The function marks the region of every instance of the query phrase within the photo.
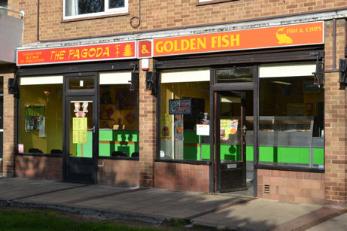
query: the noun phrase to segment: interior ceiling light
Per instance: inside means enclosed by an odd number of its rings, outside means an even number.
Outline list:
[[[278,84],[287,85],[287,86],[292,85],[292,83],[280,81],[271,81],[274,83]]]

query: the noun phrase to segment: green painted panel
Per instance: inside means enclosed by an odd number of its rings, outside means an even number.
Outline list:
[[[238,145],[233,145],[221,144],[220,146],[221,160],[228,160],[237,161],[241,159],[241,155],[240,146]]]
[[[278,163],[283,163],[302,164],[309,164],[310,158],[310,152],[309,148],[286,147],[277,147],[279,148],[274,147],[274,158],[276,161],[276,154],[277,152],[278,159]]]
[[[91,131],[88,131],[87,134],[87,143],[83,144],[78,144],[76,145],[77,151],[77,157],[92,158],[92,141],[93,135]]]
[[[138,136],[138,132],[134,131],[120,131],[104,130],[100,130],[99,135],[101,141],[110,141],[108,142],[117,141],[113,138],[118,138],[117,142],[118,141],[123,141],[125,144],[116,144],[112,143],[108,144],[103,143],[99,143],[99,156],[109,157],[113,151],[121,151],[125,153],[129,156],[135,152],[139,152]],[[87,137],[87,144],[80,144],[76,145],[77,153],[77,157],[82,157],[82,148],[83,150],[83,157],[92,158],[92,132],[88,130]],[[135,142],[131,144],[127,144],[128,141]],[[112,136],[112,140],[109,140],[111,137]]]
[[[313,163],[316,164],[320,165],[324,165],[324,148],[314,148],[314,158]]]
[[[202,147],[202,160],[210,160],[210,145],[208,144],[203,144]]]
[[[126,130],[122,131],[114,131],[115,141],[126,141],[126,142],[130,141],[134,142],[138,142],[138,131],[133,131]]]
[[[275,163],[298,164],[302,164],[306,165],[309,164],[310,158],[310,147],[285,147],[263,146],[259,146],[259,158],[260,162]],[[184,131],[184,160],[199,160],[201,159],[200,155],[199,138],[194,131]],[[235,145],[221,144],[220,148],[222,160],[241,160],[240,145]],[[314,159],[313,162],[315,164],[324,165],[324,148],[313,148]],[[202,146],[202,151],[201,155],[203,160],[210,160],[210,145],[205,143]],[[253,145],[248,145],[250,146],[246,146],[246,161],[254,161],[254,149]]]
[[[114,139],[114,131],[110,129],[104,130],[106,129],[100,129],[99,132],[99,140],[102,141],[113,141]]]
[[[274,162],[274,149],[273,147],[261,146],[259,148],[259,161],[262,162]]]
[[[275,163],[298,164],[304,164],[309,165],[310,155],[310,148],[302,147],[283,147],[263,146],[259,146],[259,156],[260,162]],[[240,146],[232,145],[222,144],[220,150],[221,148],[221,160],[240,160]],[[199,148],[197,144],[190,144],[185,146],[184,151],[184,160],[199,160]],[[313,148],[314,159],[313,160],[313,164],[324,165],[324,148]],[[210,144],[202,144],[202,159],[207,160],[210,158]],[[246,161],[254,161],[254,147],[250,145],[246,147]]]
[[[252,146],[246,146],[246,161],[254,161],[254,147]]]
[[[198,143],[199,141],[199,135],[198,137],[194,131],[189,131],[185,130],[184,133],[184,142],[187,143]]]
[[[110,155],[114,150],[114,145],[107,144],[101,143],[99,143],[99,156],[105,157],[109,157]]]

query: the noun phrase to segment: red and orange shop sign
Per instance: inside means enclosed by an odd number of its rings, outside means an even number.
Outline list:
[[[141,58],[147,58],[152,57],[152,41],[150,40],[140,40],[142,41],[138,41],[138,57]]]
[[[236,31],[185,36],[166,38],[154,39],[154,57],[163,56],[191,54],[212,52],[229,51],[251,49],[268,48],[305,45],[320,44],[324,43],[324,26],[323,22],[316,22],[310,23],[282,26],[279,26]]]
[[[109,60],[142,58],[166,56],[203,53],[214,52],[242,50],[307,45],[320,44],[324,43],[324,22],[308,23],[245,30],[225,32],[174,37],[160,38],[152,40],[142,40],[137,42],[133,41],[118,43],[56,48],[21,50],[17,50],[17,66],[61,63]]]
[[[83,46],[69,47],[57,48],[25,50],[17,50],[17,66],[27,65],[46,64],[75,62],[90,61],[112,60],[119,59],[128,59],[136,57],[135,48],[135,41],[119,43],[93,45]]]

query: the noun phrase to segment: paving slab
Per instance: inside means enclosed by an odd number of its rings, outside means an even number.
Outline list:
[[[187,219],[212,211],[221,207],[235,203],[241,200],[247,200],[239,197],[222,196],[212,195],[201,193],[173,192],[165,190],[153,189],[147,189],[149,190],[132,192],[123,194],[85,201],[73,205],[75,206],[114,211],[123,211],[129,213],[138,213],[147,215],[164,217],[167,219]]]
[[[33,180],[21,178],[1,178],[0,183],[0,200],[11,200],[24,198],[56,191],[61,191],[73,188],[81,187],[85,186],[81,184],[67,183],[45,180]]]
[[[121,193],[130,192],[138,188],[133,188],[115,187],[103,185],[87,185],[89,186],[68,189],[44,194],[25,198],[19,201],[31,203],[36,203],[57,204],[70,205],[84,201],[96,199],[103,198],[113,195],[113,196]]]
[[[214,194],[183,192],[175,192],[161,189],[125,188],[102,185],[88,185],[67,183],[42,180],[32,180],[20,178],[0,178],[0,200],[2,206],[28,208],[50,208],[65,212],[89,215],[109,219],[118,219],[133,220],[159,224],[167,219],[182,219],[189,220],[194,224],[222,228],[248,230],[303,230],[333,217],[333,219],[316,226],[311,230],[347,230],[347,215],[338,216],[346,211],[323,207],[319,205],[285,203],[271,200],[259,199],[228,194]]]
[[[254,199],[241,204],[239,204],[211,213],[192,219],[192,223],[196,224],[214,227],[219,226],[219,228],[237,229],[246,230],[269,230],[277,227],[294,219],[321,208],[321,205],[305,204],[293,204],[261,199]]]
[[[315,226],[311,228],[307,229],[307,231],[325,231],[329,230],[334,231],[346,231],[347,229],[347,213],[345,213],[341,215],[330,219],[329,220]]]

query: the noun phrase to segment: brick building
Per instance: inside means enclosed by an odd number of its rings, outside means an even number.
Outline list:
[[[4,146],[2,167],[4,175],[81,182],[165,188],[175,190],[213,192],[228,192],[286,201],[324,203],[345,205],[347,199],[346,170],[347,123],[345,87],[343,61],[345,60],[347,3],[341,0],[327,1],[261,0],[257,1],[199,0],[179,1],[119,0],[77,1],[72,0],[34,1],[8,1],[9,9],[25,11],[23,42],[17,49],[17,64],[15,68],[0,71],[4,77]],[[7,92],[8,78],[13,78],[14,95]]]

